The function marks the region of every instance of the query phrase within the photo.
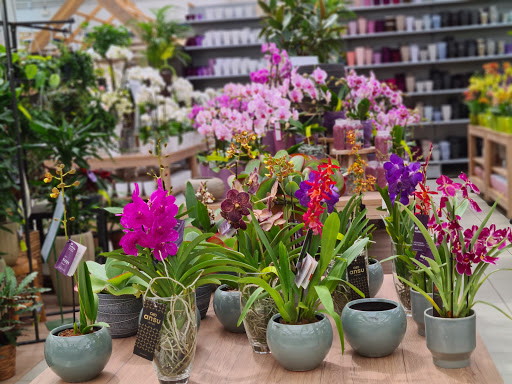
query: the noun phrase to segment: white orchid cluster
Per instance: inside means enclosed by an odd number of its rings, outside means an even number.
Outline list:
[[[128,94],[128,91],[123,89],[119,89],[115,91],[109,91],[100,93],[100,100],[104,109],[108,111],[115,111],[119,117],[133,112],[133,105]]]
[[[130,48],[118,46],[116,45],[111,45],[107,51],[105,55],[107,59],[112,60],[125,60],[130,61],[133,57],[133,53]]]

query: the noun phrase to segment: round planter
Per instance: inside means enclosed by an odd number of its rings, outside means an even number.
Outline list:
[[[91,380],[100,374],[109,360],[112,352],[112,343],[111,338],[105,326],[93,333],[81,336],[65,337],[56,336],[62,331],[74,327],[69,324],[55,328],[51,331],[46,340],[44,352],[46,362],[53,372],[66,382],[85,382]]]
[[[211,285],[207,284],[209,285],[204,285],[197,288],[196,291],[196,304],[198,309],[200,313],[200,319],[204,319],[206,316],[207,312],[209,308],[212,290]]]
[[[143,305],[142,297],[137,298],[132,295],[125,295],[117,296],[109,294],[98,293],[98,309],[97,322],[107,322],[110,326],[107,330],[112,338],[122,338],[132,336],[137,333],[138,325],[138,318]]]
[[[267,343],[274,358],[285,368],[292,371],[306,371],[314,369],[320,365],[331,348],[333,337],[332,327],[329,320],[322,314],[316,314],[319,321],[314,323],[301,325],[292,325],[280,323],[281,318],[280,314],[276,314],[270,320],[267,327]]]
[[[245,331],[243,324],[239,327],[236,325],[241,314],[240,305],[240,292],[237,290],[226,290],[230,287],[227,285],[221,285],[215,292],[213,301],[213,305],[216,316],[227,331],[238,333],[244,333]]]
[[[16,346],[12,344],[8,344],[0,347],[0,381],[7,380],[15,375],[16,367]]]
[[[424,311],[425,321],[425,328],[427,348],[431,351],[434,364],[439,367],[451,369],[458,368],[463,368],[470,365],[470,358],[471,354],[476,347],[476,316],[473,310],[470,311],[470,316],[456,319],[435,317],[432,316],[433,308],[429,308]]]
[[[190,179],[189,181],[196,192],[202,183],[206,183],[208,190],[213,196],[217,200],[221,200],[225,194],[226,188],[223,180],[217,177],[207,177],[203,178],[198,178]]]
[[[383,269],[381,264],[378,260],[374,259],[368,259],[368,267],[369,289],[370,297],[372,298],[376,296],[381,288],[383,283],[384,277]]]
[[[19,241],[17,232],[18,224],[10,222],[12,223],[4,223],[0,226],[7,228],[9,231],[0,228],[0,244],[2,244],[2,251],[5,262],[8,266],[15,266],[18,256],[20,252]]]
[[[427,308],[432,307],[432,304],[420,293],[416,291],[411,288],[410,290],[411,300],[411,305],[412,317],[418,328],[418,334],[425,337],[425,322],[424,313]],[[432,293],[428,295],[432,298]]]
[[[357,354],[367,357],[381,357],[389,355],[397,348],[405,335],[407,324],[406,315],[402,307],[397,303],[391,300],[385,299],[359,299],[351,302],[346,305],[342,313],[342,321],[345,339],[347,340]]]

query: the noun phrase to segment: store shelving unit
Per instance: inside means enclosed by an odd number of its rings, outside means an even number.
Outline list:
[[[468,133],[469,167],[469,176],[472,182],[479,188],[481,193],[486,200],[495,201],[505,210],[508,218],[512,219],[512,135],[504,132],[499,132],[482,126],[469,125],[467,129]],[[497,174],[503,176],[507,181],[507,194],[505,195],[494,189],[491,183],[491,174]],[[504,146],[506,153],[505,164],[497,164],[495,156],[497,152],[497,146]],[[481,156],[478,156],[477,143],[478,138],[483,141],[483,148]],[[478,164],[483,170],[483,179],[476,174],[475,168]]]
[[[369,20],[385,19],[397,15],[412,16],[416,19],[421,18],[425,15],[440,14],[444,12],[457,12],[463,10],[473,10],[494,5],[498,7],[500,18],[498,23],[478,24],[459,26],[444,26],[440,28],[416,31],[393,31],[348,35],[344,38],[348,52],[359,46],[371,47],[375,53],[385,46],[397,48],[401,45],[417,44],[422,48],[431,43],[437,43],[448,37],[453,37],[457,42],[469,39],[488,38],[510,42],[512,38],[506,34],[512,27],[512,22],[502,20],[501,16],[512,9],[512,2],[505,0],[486,2],[474,0],[430,0],[419,2],[412,2],[374,6],[355,6],[350,9],[359,17],[363,17]],[[410,62],[398,62],[349,66],[348,69],[353,69],[362,74],[368,74],[371,70],[381,80],[392,78],[399,73],[413,74],[417,80],[428,80],[430,71],[435,70],[447,72],[451,75],[468,74],[479,70],[484,62],[512,60],[512,54],[498,54],[494,55],[448,58],[443,60]],[[415,138],[439,141],[452,137],[466,138],[466,127],[470,120],[455,116],[455,120],[431,122],[421,122],[414,129]],[[419,103],[434,105],[448,104],[456,100],[461,100],[465,88],[443,89],[434,89],[429,92],[410,92],[404,94],[404,100],[409,107],[414,107]],[[469,158],[465,157],[439,161],[431,164],[441,168],[456,164],[467,164]]]

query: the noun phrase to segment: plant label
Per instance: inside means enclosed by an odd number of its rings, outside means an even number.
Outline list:
[[[155,302],[154,300],[144,300],[143,310],[139,326],[133,353],[145,359],[152,361],[157,344],[160,339],[160,333],[163,323],[166,308],[165,304]]]
[[[61,220],[64,212],[64,207],[63,196],[61,193],[57,199],[57,203],[53,214],[52,221],[49,228],[43,244],[41,250],[41,256],[45,262],[48,260],[49,254],[52,247],[59,228],[61,224]]]
[[[415,259],[421,262],[426,266],[430,266],[426,259],[427,258],[433,258],[433,256],[429,246],[424,236],[419,227],[415,223],[414,229],[412,249],[414,251],[416,251]],[[429,217],[428,215],[418,214],[416,216],[425,228],[427,228]]]
[[[280,122],[276,122],[274,126],[274,130],[275,138],[276,141],[282,141],[282,136]]]
[[[347,272],[348,282],[354,286],[362,292],[365,296],[365,298],[369,298],[370,296],[369,290],[368,273],[366,257],[363,255],[359,255],[361,256],[356,257],[352,263],[347,267]],[[352,300],[360,299],[362,298],[355,290],[351,289],[351,296]]]
[[[67,276],[73,276],[77,268],[79,263],[88,248],[72,240],[68,240],[65,245],[55,265],[55,269],[63,274]]]
[[[300,266],[298,266],[298,272],[295,277],[294,282],[298,288],[302,286],[305,290],[306,289],[313,274],[318,264],[318,263],[311,255],[307,254],[307,255],[302,262]]]

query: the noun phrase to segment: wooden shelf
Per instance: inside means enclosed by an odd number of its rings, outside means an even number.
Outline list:
[[[500,132],[484,127],[473,125],[468,125],[468,151],[470,160],[469,165],[469,177],[478,187],[486,200],[497,200],[499,205],[505,210],[508,218],[512,218],[512,135],[504,132]],[[502,176],[507,179],[507,194],[499,192],[491,186],[491,176],[493,173]],[[506,147],[506,159],[507,168],[494,164],[494,154],[498,145]],[[477,139],[483,140],[483,157],[476,157],[476,143]],[[474,169],[477,164],[483,168],[484,172],[484,179],[482,180],[475,175]]]
[[[356,155],[356,153],[354,153],[352,149],[342,150],[337,150],[333,148],[332,150],[331,148],[330,154],[334,156],[345,156]],[[362,148],[357,151],[357,153],[361,155],[365,155],[373,153],[375,153],[375,146],[367,148]]]

